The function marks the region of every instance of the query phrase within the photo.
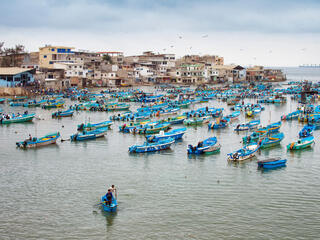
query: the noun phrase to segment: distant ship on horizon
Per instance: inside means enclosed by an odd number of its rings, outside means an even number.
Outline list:
[[[304,65],[299,65],[299,67],[304,68],[320,68],[320,64],[302,64]]]

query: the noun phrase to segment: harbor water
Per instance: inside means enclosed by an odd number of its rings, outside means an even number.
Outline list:
[[[52,119],[50,114],[55,111],[38,108],[28,110],[36,113],[37,118],[30,123],[5,125],[0,125],[0,205],[0,239],[206,239],[320,239],[320,129],[314,132],[315,144],[312,148],[288,153],[286,145],[298,138],[298,133],[304,125],[295,120],[282,123],[281,130],[285,134],[285,138],[279,146],[261,150],[255,158],[241,163],[228,163],[227,154],[242,147],[241,138],[247,134],[243,132],[238,134],[233,131],[236,124],[248,121],[242,112],[240,119],[227,128],[219,130],[208,130],[208,126],[189,127],[182,140],[172,145],[170,150],[146,154],[128,154],[128,147],[134,144],[144,142],[144,136],[120,133],[118,127],[122,122],[114,122],[112,128],[104,138],[82,142],[58,141],[57,144],[37,149],[22,150],[15,147],[15,142],[24,140],[29,134],[40,137],[52,132],[59,131],[63,139],[67,139],[76,132],[77,125],[83,122],[100,122],[108,119],[114,113],[82,111],[76,112],[72,118]],[[211,136],[216,136],[222,147],[220,153],[212,155],[191,157],[187,155],[187,146]],[[288,96],[287,104],[265,105],[265,110],[261,112],[261,122],[263,126],[280,120],[281,115],[294,111],[298,104]],[[118,211],[112,214],[103,212],[99,206],[100,198],[113,183],[118,189]],[[272,157],[287,158],[287,167],[263,172],[257,168],[257,161]],[[231,112],[226,103],[219,100],[212,100],[207,103],[197,104],[193,108],[208,106],[213,107],[223,107],[226,114]],[[1,105],[5,112],[23,112],[26,108]],[[287,71],[287,76],[301,77]],[[138,104],[132,102],[132,109],[137,108]],[[66,105],[71,105],[72,101],[66,100]],[[257,100],[245,100],[245,102],[254,102]]]

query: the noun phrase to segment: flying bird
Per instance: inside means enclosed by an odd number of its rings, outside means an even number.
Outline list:
[[[306,51],[306,48],[302,48],[301,51]]]
[[[164,48],[163,51],[166,51],[166,48]]]
[[[240,51],[244,51],[244,49],[240,49]]]
[[[182,36],[179,36],[179,39],[182,39]]]
[[[202,36],[202,38],[207,38],[208,37],[207,33],[206,35]]]
[[[172,46],[174,45],[170,46],[172,48],[175,46]]]

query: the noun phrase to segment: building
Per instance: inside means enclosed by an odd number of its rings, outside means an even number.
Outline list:
[[[216,70],[218,74],[217,79],[218,82],[241,82],[246,80],[246,69],[243,67],[239,65],[217,65],[212,68],[212,69]]]
[[[205,74],[204,69],[205,71],[205,65],[203,64],[197,63],[199,64],[183,64],[176,68],[176,82],[179,83],[184,83],[203,84],[205,81]]]
[[[261,81],[265,78],[264,71],[264,67],[262,66],[255,66],[253,67],[247,68],[246,73],[246,80],[250,82],[257,81]]]
[[[73,47],[57,46],[45,45],[47,46],[39,48],[39,64],[40,68],[53,69],[55,68],[54,64],[59,63],[72,63],[72,60],[69,60],[68,57],[69,55],[75,53],[71,50],[75,49]]]
[[[281,69],[264,69],[264,80],[267,81],[286,81],[286,76],[282,71]]]
[[[0,68],[0,87],[7,87],[26,86],[35,83],[34,75],[35,73],[35,69],[27,69],[15,67],[6,67],[4,68]]]

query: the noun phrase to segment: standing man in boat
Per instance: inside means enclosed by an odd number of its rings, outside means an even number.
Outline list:
[[[111,187],[111,191],[115,199],[117,199],[117,188],[116,190],[115,185],[112,185]]]
[[[111,188],[109,188],[108,191],[105,196],[106,196],[106,203],[110,206],[112,202],[113,196],[111,190]]]

